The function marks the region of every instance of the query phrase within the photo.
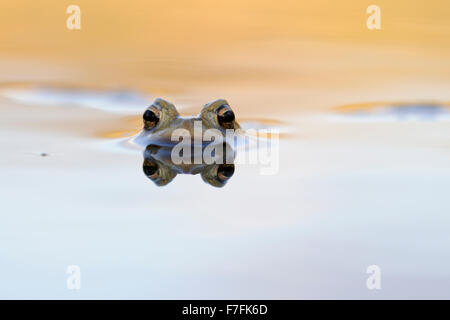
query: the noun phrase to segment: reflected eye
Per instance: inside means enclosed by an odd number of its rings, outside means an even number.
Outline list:
[[[219,125],[226,129],[234,129],[233,122],[235,120],[235,116],[232,110],[226,105],[222,105],[217,109],[217,113],[218,121]]]
[[[235,169],[234,164],[220,164],[217,170],[217,177],[220,181],[224,181],[227,180],[233,176],[234,172]]]
[[[153,107],[151,107],[145,111],[143,115],[144,124],[144,128],[146,129],[150,129],[156,126],[156,125],[159,121],[159,113],[157,109]]]
[[[158,173],[158,169],[159,169],[158,165],[154,162],[149,161],[145,161],[144,165],[143,166],[143,170],[145,174],[148,178],[153,179],[157,178],[159,174]]]

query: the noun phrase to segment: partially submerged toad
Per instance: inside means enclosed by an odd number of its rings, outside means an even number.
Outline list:
[[[220,99],[207,104],[202,109],[199,115],[192,117],[181,117],[174,105],[164,99],[158,98],[147,108],[143,115],[143,129],[134,141],[139,144],[145,146],[143,169],[146,176],[159,186],[163,186],[171,182],[177,174],[199,174],[206,183],[216,187],[223,187],[234,172],[234,166],[233,162],[235,155],[233,148],[225,141],[231,132],[233,136],[240,127],[236,121],[234,113],[226,100]],[[222,139],[216,139],[217,135]]]
[[[235,131],[241,128],[235,119],[235,115],[227,101],[223,99],[219,99],[205,105],[197,117],[181,117],[174,105],[164,99],[158,98],[146,110],[143,115],[143,130],[135,140],[137,143],[145,146],[150,144],[171,146],[179,142],[178,140],[173,140],[172,135],[176,129],[183,129],[193,138],[191,142],[193,143],[195,138],[198,134],[196,127],[201,129],[203,133],[209,129],[215,129],[223,135],[230,129]],[[200,137],[200,141],[203,141],[203,137]]]

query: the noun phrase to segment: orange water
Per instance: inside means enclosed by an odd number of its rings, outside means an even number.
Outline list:
[[[18,1],[0,3],[0,144],[1,199],[0,228],[0,298],[444,298],[448,298],[450,255],[449,221],[450,153],[448,106],[450,99],[450,7],[446,1],[377,1],[382,13],[382,30],[367,30],[366,1],[312,2],[286,1],[75,1],[82,9],[81,30],[66,30],[68,1]],[[168,186],[159,189],[142,173],[142,151],[122,147],[141,127],[141,115],[146,105],[159,95],[173,102],[185,116],[198,113],[202,105],[217,98],[227,98],[240,121],[282,130],[277,174],[262,176],[258,166],[241,165],[224,188],[216,189],[202,182],[199,176],[179,175]],[[120,113],[101,99],[122,91],[137,93],[144,98],[143,104]],[[365,287],[367,265],[381,266],[383,290],[371,291]],[[82,290],[73,291],[66,289],[66,267],[79,264],[82,272]],[[39,94],[43,88],[51,92],[43,98]]]

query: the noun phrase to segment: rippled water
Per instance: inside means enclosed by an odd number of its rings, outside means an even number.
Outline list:
[[[280,128],[279,172],[263,176],[258,165],[236,165],[233,175],[223,188],[214,188],[195,175],[181,174],[164,187],[157,187],[143,172],[143,148],[129,148],[129,143],[141,128],[141,114],[153,97],[136,91],[100,91],[92,90],[24,87],[0,91],[3,114],[0,124],[1,136],[2,199],[0,296],[6,298],[348,298],[389,298],[448,297],[450,282],[450,239],[449,226],[450,153],[448,104],[436,102],[364,103],[350,106],[336,106],[325,111],[261,118],[242,118],[244,128]],[[369,291],[366,287],[366,267],[373,264],[380,265],[383,274],[382,291]],[[77,291],[66,290],[67,265],[80,265],[82,272],[82,289]]]

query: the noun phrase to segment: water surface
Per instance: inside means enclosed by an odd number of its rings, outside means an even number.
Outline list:
[[[76,1],[82,11],[81,31],[66,29],[66,4],[56,0],[39,1],[5,0],[0,8],[0,89],[0,177],[0,298],[88,298],[187,299],[353,298],[364,299],[401,298],[450,298],[450,205],[447,192],[450,188],[450,33],[448,1],[376,1],[382,11],[382,30],[368,30],[366,24],[368,2],[358,0],[301,2],[296,0],[277,2],[249,0],[169,2],[165,1]],[[262,175],[260,166],[236,164],[233,175],[221,189],[210,186],[197,175],[180,174],[164,187],[158,187],[143,173],[143,149],[131,143],[142,127],[141,114],[157,96],[173,102],[183,115],[196,115],[209,100],[227,99],[244,129],[272,128],[280,130],[279,171],[273,175]],[[376,264],[382,270],[382,290],[367,290],[367,266]],[[82,275],[81,290],[67,290],[67,266],[79,265]]]
[[[447,297],[449,284],[449,210],[450,164],[449,124],[446,106],[408,103],[359,109],[357,117],[338,106],[324,113],[260,122],[256,119],[247,123],[283,128],[293,135],[280,140],[280,170],[276,175],[262,176],[257,166],[237,165],[233,176],[223,188],[214,188],[193,175],[179,175],[166,187],[156,187],[142,172],[142,151],[123,146],[132,136],[103,136],[83,131],[85,119],[96,119],[103,132],[108,132],[115,122],[139,132],[140,114],[135,114],[135,121],[113,110],[97,110],[63,102],[36,105],[10,98],[2,103],[2,147],[5,152],[2,158],[2,223],[0,227],[2,267],[1,296],[7,298],[353,298],[394,298]],[[383,272],[383,290],[375,293],[365,288],[365,268],[371,264],[381,265]],[[65,268],[73,263],[82,268],[82,289],[73,293],[65,288]],[[49,129],[24,125],[31,119],[45,118]],[[92,93],[94,104],[105,95]],[[389,116],[386,120],[375,111],[379,108]],[[62,91],[55,96],[70,99]],[[391,117],[391,112],[400,113],[399,119]]]

